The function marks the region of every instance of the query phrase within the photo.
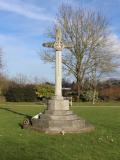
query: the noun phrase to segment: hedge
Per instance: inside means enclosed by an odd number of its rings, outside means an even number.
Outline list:
[[[25,102],[23,101],[27,102],[30,101],[28,102],[36,101],[37,99],[36,92],[35,94],[35,89],[34,85],[26,85],[14,84],[16,85],[9,86],[9,87],[4,96],[5,96],[7,101],[16,102]]]

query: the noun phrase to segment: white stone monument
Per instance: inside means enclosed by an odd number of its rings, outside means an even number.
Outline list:
[[[41,113],[35,116],[31,119],[31,124],[27,123],[22,127],[26,128],[29,127],[36,130],[45,132],[46,133],[63,133],[70,132],[68,133],[79,132],[87,132],[93,130],[94,128],[93,126],[89,124],[83,119],[74,114],[73,112],[69,110],[69,101],[64,99],[62,96],[62,56],[61,56],[63,47],[64,48],[70,48],[73,46],[69,43],[63,43],[62,40],[61,29],[59,28],[57,28],[56,33],[56,41],[52,43],[44,43],[43,46],[45,47],[54,48],[56,53],[56,58],[55,77],[55,96],[50,100],[49,100],[47,108],[41,115]]]
[[[55,50],[56,59],[55,63],[56,61],[55,76],[55,99],[63,99],[62,94],[62,57],[61,53],[62,55],[62,50],[65,48],[72,48],[72,47],[71,43],[63,43],[62,40],[61,29],[59,28],[57,28],[56,33],[56,41],[52,43],[43,43],[44,48],[45,47],[54,48]]]

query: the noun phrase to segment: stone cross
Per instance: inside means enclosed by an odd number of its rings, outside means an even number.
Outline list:
[[[61,30],[59,26],[56,30],[56,38],[55,42],[49,43],[50,42],[46,43],[43,43],[43,46],[46,47],[50,48],[54,48],[56,52],[56,59],[55,64],[56,62],[55,73],[55,98],[60,99],[62,98],[62,59],[61,52],[62,54],[62,49],[66,48],[68,49],[73,47],[74,46],[70,43],[63,43],[62,38]]]

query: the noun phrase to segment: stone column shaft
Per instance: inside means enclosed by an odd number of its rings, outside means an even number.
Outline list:
[[[58,98],[62,98],[62,62],[61,51],[56,51],[56,61],[55,76],[55,97]]]

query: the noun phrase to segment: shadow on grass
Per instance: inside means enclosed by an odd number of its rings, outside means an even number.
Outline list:
[[[2,107],[1,109],[0,107],[0,110],[4,110],[12,113],[15,114],[22,116],[24,116],[24,119],[29,119],[30,122],[32,117],[33,116],[29,115],[23,113],[17,112],[8,108],[6,108]],[[23,128],[23,124],[19,123],[17,124],[22,128]]]

